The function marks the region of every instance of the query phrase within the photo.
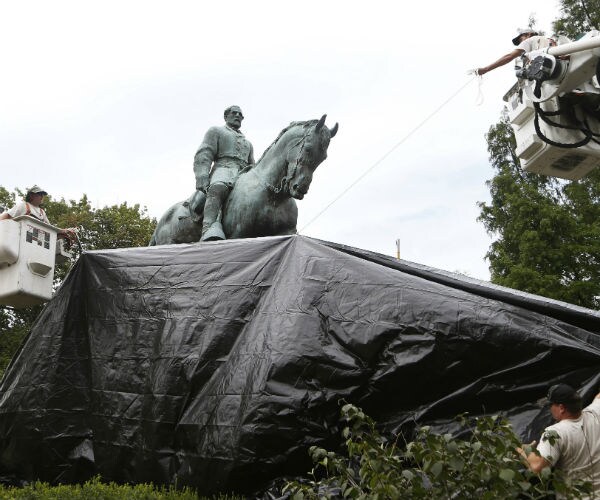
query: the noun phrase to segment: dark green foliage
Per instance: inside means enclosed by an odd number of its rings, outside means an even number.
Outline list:
[[[87,196],[83,195],[80,200],[54,200],[50,197],[45,198],[44,205],[48,218],[53,225],[63,228],[72,227],[77,228],[83,250],[121,248],[147,245],[156,225],[156,220],[148,216],[146,209],[136,205],[130,206],[126,203],[96,209],[92,208]],[[26,334],[44,306],[41,305],[18,310],[0,306],[0,377]],[[58,266],[55,273],[55,286],[58,287],[81,252],[76,244],[72,246],[73,262],[68,262]],[[18,200],[23,198],[24,193],[18,190],[11,192],[0,186],[0,205],[9,208]]]
[[[96,209],[92,208],[86,195],[83,195],[79,201],[71,200],[67,202],[63,199],[56,201],[49,199],[45,204],[48,217],[52,224],[61,227],[78,227],[81,243],[85,250],[101,249],[124,248],[147,245],[156,225],[156,220],[148,217],[146,209],[141,207],[137,204],[130,206],[126,203]]]
[[[600,29],[600,0],[561,0],[560,5],[561,16],[553,22],[553,30],[558,34],[566,36],[573,40],[575,40],[584,34],[594,29]]]
[[[118,485],[114,483],[102,483],[98,477],[81,485],[67,485],[51,486],[46,483],[37,482],[23,488],[0,488],[0,500],[136,500],[203,500],[190,489],[177,490],[173,488],[159,488],[149,484],[139,484],[134,486],[126,485]],[[227,495],[211,497],[217,500],[235,500],[241,498]]]
[[[491,164],[496,171],[494,178],[488,182],[491,196],[491,203],[478,203],[481,210],[479,219],[490,234],[496,237],[487,254],[490,264],[491,279],[494,283],[595,309],[600,306],[600,170],[597,169],[579,181],[568,182],[522,171],[514,150],[515,146],[514,135],[507,120],[503,119],[491,128],[487,136]]]
[[[15,192],[10,192],[6,189],[0,185],[0,208],[7,209],[15,204]]]
[[[28,324],[20,323],[9,325],[10,317],[6,310],[0,309],[0,379],[3,374],[5,367],[7,367],[11,359],[16,352],[28,331]]]
[[[538,477],[523,465],[516,450],[521,444],[506,419],[498,417],[484,417],[473,419],[459,417],[461,426],[471,436],[467,439],[455,439],[449,434],[434,434],[429,427],[421,427],[414,442],[404,443],[402,439],[387,440],[376,431],[374,422],[357,407],[347,404],[342,409],[342,419],[346,425],[343,431],[347,453],[347,457],[316,447],[311,447],[310,454],[316,466],[311,473],[312,481],[289,482],[283,490],[292,492],[293,500],[331,497],[365,499],[445,499],[449,498],[498,499],[522,498],[543,499],[552,491],[568,493],[569,498],[578,498],[590,490],[590,483],[573,482],[546,467]],[[525,447],[527,453],[531,452],[530,447]]]

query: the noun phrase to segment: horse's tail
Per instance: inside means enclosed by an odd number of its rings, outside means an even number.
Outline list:
[[[165,241],[163,228],[164,229],[165,225],[168,225],[172,217],[173,212],[175,208],[178,204],[175,204],[166,211],[163,215],[158,221],[154,231],[148,244],[148,246],[155,246],[173,243],[172,241]]]
[[[190,222],[190,211],[189,207],[190,199],[176,203],[167,210],[159,220],[147,246],[155,246],[185,242],[192,242],[200,240],[200,234],[196,235],[182,234],[190,229],[185,227],[182,228],[180,219],[184,219]],[[197,217],[199,219],[189,223],[195,227],[201,228],[201,217]],[[205,199],[205,195],[199,190],[194,193],[200,193]],[[181,217],[177,216],[181,211]]]
[[[159,245],[158,240],[159,231],[161,230],[164,224],[164,215],[158,222],[148,244],[148,246],[155,246]]]

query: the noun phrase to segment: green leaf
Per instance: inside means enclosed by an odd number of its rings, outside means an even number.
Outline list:
[[[343,496],[346,497],[350,497],[355,490],[355,488],[354,487],[350,487],[343,491]]]
[[[506,469],[501,469],[499,473],[499,477],[503,480],[507,482],[509,482],[513,480],[516,474],[514,470],[504,468]]]
[[[411,481],[413,480],[415,476],[413,472],[409,470],[403,470],[401,474],[406,480]]]
[[[525,481],[520,481],[518,484],[523,491],[528,491],[532,486],[529,482]]]
[[[439,461],[433,464],[430,469],[431,474],[435,477],[439,476],[443,469],[443,462]]]
[[[464,466],[464,461],[458,457],[451,457],[448,462],[449,466],[454,470],[459,472],[463,470]]]
[[[449,441],[446,448],[448,453],[454,454],[455,453],[459,450],[459,446],[457,442],[455,441]]]

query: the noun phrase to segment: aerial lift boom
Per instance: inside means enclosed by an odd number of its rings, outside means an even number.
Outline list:
[[[508,117],[515,133],[517,144],[516,152],[523,168],[527,171],[573,180],[580,179],[600,164],[600,32],[593,30],[577,41],[564,43],[525,54],[525,63],[517,69],[518,82],[506,95]]]

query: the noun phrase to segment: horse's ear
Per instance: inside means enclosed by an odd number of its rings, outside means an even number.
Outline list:
[[[318,122],[315,129],[316,131],[320,131],[320,130],[323,126],[325,122],[326,116],[328,115],[324,114]]]
[[[333,128],[330,129],[330,138],[332,138],[337,134],[338,128],[338,123],[336,123]]]

